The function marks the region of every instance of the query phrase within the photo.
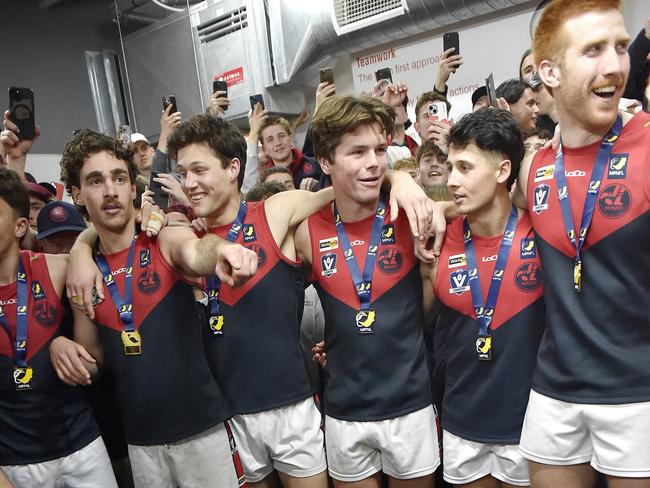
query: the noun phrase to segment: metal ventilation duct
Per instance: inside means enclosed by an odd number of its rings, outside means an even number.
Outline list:
[[[530,0],[329,0],[325,1],[311,0],[266,0],[276,84],[288,83],[304,72],[323,65],[324,61],[345,52],[353,53],[440,29],[448,25],[476,18],[521,4],[530,3]]]

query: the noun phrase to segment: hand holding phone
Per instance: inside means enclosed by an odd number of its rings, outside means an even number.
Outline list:
[[[129,125],[120,125],[118,128],[118,139],[125,145],[126,145],[130,144],[131,140],[132,131]]]
[[[498,101],[497,97],[492,73],[486,78],[486,86],[489,106],[496,108],[498,108]]]
[[[265,106],[262,94],[256,94],[249,97],[250,104],[253,111],[255,110],[255,105],[259,103],[261,106],[262,110],[265,110]]]
[[[388,80],[391,83],[393,83],[392,77],[392,73],[390,68],[381,68],[375,72],[376,81],[384,80]]]
[[[34,97],[33,92],[30,88],[10,87],[9,92],[10,120],[18,127],[18,136],[19,140],[30,140],[36,138],[36,131],[34,111]]]
[[[163,110],[165,110],[171,104],[171,108],[168,114],[172,114],[178,112],[176,102],[175,96],[173,95],[169,95],[167,96],[163,96],[162,98],[162,102]]]
[[[162,209],[167,209],[168,205],[169,196],[164,192],[162,184],[154,180],[154,179],[158,177],[159,172],[152,171],[150,177],[149,188],[153,193],[153,199],[155,204]]]
[[[458,32],[448,32],[443,34],[443,52],[448,50],[454,48],[452,55],[460,55],[459,44],[459,36]]]
[[[443,121],[448,119],[447,107],[446,103],[442,101],[432,102],[428,104],[427,114],[429,118]]]

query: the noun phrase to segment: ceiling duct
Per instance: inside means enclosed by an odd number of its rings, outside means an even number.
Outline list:
[[[331,0],[331,7],[332,21],[337,35],[345,34],[375,24],[379,23],[404,14],[406,1],[403,0]]]

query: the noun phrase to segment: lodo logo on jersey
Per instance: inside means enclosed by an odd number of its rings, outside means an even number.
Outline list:
[[[261,268],[265,265],[266,261],[266,253],[263,247],[259,245],[255,244],[251,244],[253,245],[245,246],[245,247],[256,252],[258,259],[258,268]]]
[[[389,224],[384,226],[382,231],[381,238],[381,244],[388,245],[396,243],[394,226],[393,224]]]
[[[242,233],[243,237],[243,241],[247,243],[250,242],[256,241],[256,235],[255,231],[254,226],[253,224],[244,224],[243,227]]]
[[[450,273],[449,279],[450,285],[449,293],[452,294],[460,295],[470,289],[469,284],[469,278],[467,269],[460,269]]]
[[[377,266],[383,273],[388,274],[394,274],[398,272],[402,267],[403,261],[401,253],[397,249],[393,248],[386,248],[381,251],[378,256],[377,261]]]
[[[527,293],[532,292],[539,288],[542,283],[541,271],[537,263],[524,263],[518,267],[515,273],[515,285],[522,291]]]
[[[153,294],[160,289],[161,283],[160,277],[157,272],[153,269],[145,269],[140,275],[137,281],[137,285],[139,290],[143,293],[147,295]]]
[[[625,153],[626,154],[612,154],[609,159],[608,168],[607,179],[625,179],[627,171],[628,164],[629,154]]]
[[[337,273],[336,263],[337,257],[335,253],[328,253],[321,256],[321,275],[328,278]]]
[[[35,300],[39,300],[45,298],[45,294],[39,282],[37,281],[33,281],[31,287],[32,295]]]
[[[464,254],[451,255],[448,259],[448,268],[451,269],[464,266],[467,266],[467,263],[465,254],[463,253]]]
[[[535,242],[533,238],[522,238],[520,242],[520,259],[531,259],[536,258],[537,254],[536,253],[536,249]]]
[[[624,216],[629,210],[631,206],[631,193],[628,188],[621,184],[611,184],[603,189],[600,193],[598,202],[601,213],[608,218],[618,218]]]
[[[532,209],[535,213],[539,215],[542,211],[548,210],[548,202],[550,191],[549,185],[545,184],[540,184],[534,189],[533,196],[534,200]]]
[[[323,239],[319,241],[319,251],[322,252],[338,249],[338,237],[334,236],[336,237],[332,237],[325,239]]]
[[[540,167],[535,173],[534,179],[534,183],[541,181],[550,180],[554,177],[554,164],[550,164],[552,165],[548,165]]]
[[[49,327],[53,326],[57,324],[58,315],[56,307],[46,301],[39,301],[34,307],[34,316],[38,322],[40,324],[45,327]]]

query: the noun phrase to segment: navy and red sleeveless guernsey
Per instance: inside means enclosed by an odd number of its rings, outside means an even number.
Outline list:
[[[547,330],[540,346],[537,368],[533,378],[533,389],[540,393],[560,400],[577,403],[614,404],[650,401],[650,254],[647,249],[650,238],[650,116],[642,111],[626,124],[614,144],[601,181],[592,222],[582,249],[582,292],[576,293],[573,286],[573,273],[575,250],[568,239],[563,223],[554,171],[555,154],[551,149],[539,151],[531,164],[527,198],[544,273]],[[601,141],[581,148],[564,148],[565,172],[575,227],[579,229],[590,176]]]
[[[433,287],[434,292],[441,305],[437,326],[445,328],[446,376],[442,421],[444,429],[462,438],[477,442],[495,444],[518,444],[530,389],[537,351],[544,327],[544,308],[542,278],[529,215],[524,211],[518,222],[490,328],[492,339],[492,361],[480,361],[477,356],[476,343],[479,331],[469,286],[468,268],[463,241],[463,218],[458,218],[448,225]],[[487,296],[502,236],[486,237],[472,235],[483,296]]]
[[[258,268],[256,274],[244,285],[234,289],[222,283],[219,295],[219,299],[224,321],[221,335],[215,335],[208,327],[204,328],[206,336],[206,349],[209,363],[236,414],[249,414],[289,405],[305,399],[313,394],[305,367],[300,344],[299,328],[304,302],[304,281],[301,265],[285,257],[276,243],[269,228],[263,202],[248,203],[248,210],[236,242],[256,252],[258,256]],[[222,238],[226,237],[231,225],[212,228],[211,232]]]
[[[423,337],[422,288],[418,262],[414,255],[409,225],[403,211],[394,225],[388,222],[390,212],[388,206],[372,278],[371,307],[376,312],[371,334],[359,334],[355,316],[360,308],[360,301],[337,236],[332,208],[328,205],[308,219],[312,253],[312,279],[319,295],[325,316],[325,339],[327,354],[328,380],[325,387],[324,404],[327,415],[338,419],[352,421],[376,421],[398,417],[421,409],[432,403]],[[364,269],[370,235],[375,215],[361,221],[344,224],[351,246],[360,269]]]
[[[140,355],[125,355],[120,333],[125,329],[105,283],[105,300],[95,309],[106,364],[111,369],[124,426],[127,443],[134,445],[154,445],[178,441],[199,433],[229,418],[232,413],[219,386],[212,375],[205,357],[202,333],[202,323],[193,293],[193,285],[182,278],[164,258],[156,241],[141,234],[136,237],[133,268],[133,310],[134,324],[142,339],[142,350]],[[105,256],[121,295],[124,296],[124,280],[128,249]]]
[[[0,465],[20,465],[44,462],[66,456],[86,446],[100,435],[90,408],[83,398],[83,393],[79,388],[65,385],[58,377],[50,362],[49,347],[52,340],[61,335],[60,329],[64,309],[52,284],[44,254],[27,251],[19,251],[25,270],[28,294],[27,301],[27,364],[33,369],[32,390],[17,391],[13,378],[14,364],[14,350],[13,339],[16,333],[17,283],[0,286],[0,302],[12,334],[12,339],[0,327]]]

